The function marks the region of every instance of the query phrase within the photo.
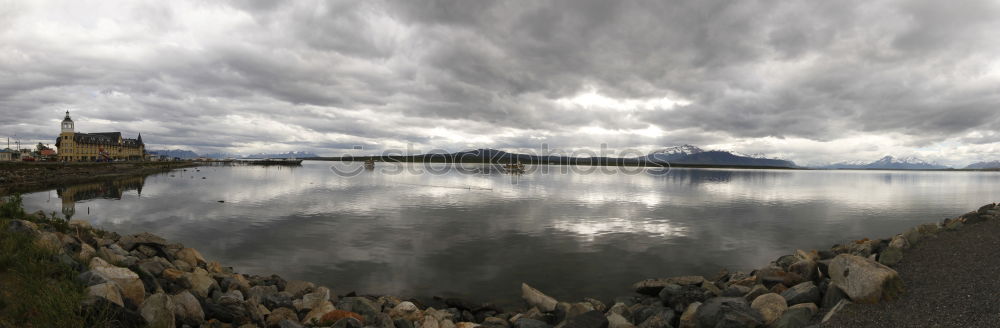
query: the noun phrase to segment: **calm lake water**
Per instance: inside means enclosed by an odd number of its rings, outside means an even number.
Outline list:
[[[703,169],[644,170],[638,173],[567,172],[556,165],[515,177],[475,165],[466,170],[435,164],[431,173],[421,164],[400,171],[386,166],[349,176],[334,174],[330,166],[359,169],[360,164],[305,162],[302,167],[204,167],[138,178],[118,179],[25,195],[27,209],[61,212],[123,234],[148,231],[200,250],[206,257],[249,274],[278,274],[287,279],[309,280],[332,287],[336,293],[389,294],[405,297],[456,296],[478,301],[518,302],[521,282],[528,283],[559,299],[574,301],[587,296],[606,300],[629,293],[629,284],[645,278],[693,274],[711,275],[724,267],[734,270],[750,270],[797,249],[825,248],[850,239],[890,236],[914,225],[959,215],[1000,199],[1000,172],[815,171]]]

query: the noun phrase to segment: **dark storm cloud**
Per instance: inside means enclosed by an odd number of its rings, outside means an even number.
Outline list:
[[[996,60],[1000,54],[1000,9],[995,2],[885,1],[620,1],[576,0],[526,1],[233,1],[225,3],[173,2],[30,2],[0,8],[0,131],[30,139],[51,140],[63,110],[71,110],[84,131],[117,130],[139,133],[154,147],[182,147],[205,151],[310,150],[331,155],[360,144],[367,149],[396,148],[411,142],[422,148],[500,147],[524,150],[545,142],[555,149],[655,147],[686,143],[741,148],[744,152],[774,151],[798,161],[826,161],[842,155],[871,156],[888,152],[919,152],[939,144],[981,145],[995,157],[1000,135],[991,132],[1000,122],[1000,65]],[[971,160],[967,150],[951,161]],[[860,140],[883,142],[873,148]]]

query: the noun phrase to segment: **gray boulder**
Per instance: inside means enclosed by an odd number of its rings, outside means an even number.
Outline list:
[[[549,312],[554,311],[558,302],[553,298],[530,286],[525,283],[522,283],[522,298],[531,306],[533,306],[544,312]]]
[[[272,309],[282,307],[294,308],[293,300],[290,294],[286,292],[279,292],[274,294],[270,294],[264,297],[263,301],[261,304],[265,305],[268,309]]]
[[[280,328],[303,328],[305,327],[297,322],[289,320],[283,320],[279,322],[277,327]]]
[[[148,327],[153,328],[175,328],[174,304],[169,296],[163,293],[158,293],[152,295],[144,300],[139,310],[140,314],[147,323]]]
[[[285,289],[282,291],[288,292],[292,294],[293,298],[299,298],[310,292],[312,292],[315,287],[313,283],[305,281],[297,280],[291,280],[286,282]]]
[[[119,241],[118,244],[127,251],[132,251],[137,245],[149,245],[161,247],[167,244],[165,239],[147,232],[122,237]]]
[[[314,292],[306,294],[299,300],[294,300],[293,303],[297,311],[310,310],[320,305],[324,302],[330,300],[330,292],[328,288],[324,287],[317,287]]]
[[[803,303],[819,303],[821,295],[819,288],[812,282],[811,281],[798,284],[788,289],[781,293],[781,296],[787,300],[788,305],[793,305]]]
[[[108,265],[106,266],[99,266],[93,267],[87,275],[91,277],[98,276],[101,278],[92,278],[96,280],[100,279],[117,284],[121,289],[122,295],[125,300],[128,300],[137,305],[142,304],[145,297],[145,287],[138,275],[129,269]]]
[[[247,299],[252,302],[260,304],[264,304],[264,301],[268,296],[273,295],[278,293],[278,290],[276,286],[254,286],[249,289],[247,296]]]
[[[701,276],[683,276],[679,277],[648,279],[635,283],[632,287],[635,292],[646,295],[654,296],[658,295],[661,289],[668,284],[674,284],[683,286],[692,285],[700,285],[706,280]]]
[[[758,327],[763,325],[763,319],[760,314],[749,306],[744,298],[740,297],[716,297],[705,301],[698,309],[696,316],[699,327]]]
[[[797,274],[807,280],[815,280],[817,273],[817,263],[810,259],[804,259],[796,262],[792,264],[788,267],[788,272],[791,272]]]
[[[643,328],[673,328],[671,323],[673,319],[674,315],[672,311],[668,312],[662,312],[653,316],[648,318],[636,327]]]
[[[561,328],[608,328],[609,322],[605,316],[599,311],[595,310],[567,319]]]
[[[298,316],[292,309],[281,307],[283,308],[278,308],[271,311],[266,320],[266,326],[269,328],[278,327],[282,321],[291,321],[299,324]]]
[[[633,307],[633,322],[639,325],[647,321],[656,316],[660,316],[665,318],[670,322],[674,315],[673,309],[657,305],[647,306],[638,305]]]
[[[551,326],[543,321],[527,318],[520,318],[513,322],[513,328],[550,328]]]
[[[698,302],[690,304],[682,313],[679,319],[678,324],[679,328],[697,328],[697,313],[702,303]]]
[[[337,321],[333,324],[332,328],[362,328],[363,326],[361,322],[354,318],[347,317],[349,318],[343,318]]]
[[[751,291],[750,287],[739,285],[730,285],[723,290],[720,296],[727,297],[741,297],[747,294]]]
[[[174,306],[173,311],[175,317],[180,323],[195,327],[204,322],[205,316],[201,305],[195,297],[188,291],[183,291],[170,297]]]
[[[828,286],[823,296],[821,306],[825,308],[830,308],[838,304],[842,300],[847,299],[846,295],[835,283],[831,282]]]
[[[751,308],[760,313],[765,324],[771,324],[779,319],[788,308],[787,302],[782,296],[775,293],[770,293],[757,297],[751,304]]]
[[[710,297],[710,292],[696,285],[665,284],[661,289],[658,296],[663,305],[671,308],[679,312],[686,308],[690,304],[694,302],[702,302]]]
[[[27,234],[33,237],[39,235],[40,231],[38,227],[35,223],[29,221],[17,219],[9,222],[7,227],[8,231]]]
[[[897,264],[903,257],[903,250],[900,248],[892,247],[890,246],[885,249],[879,253],[878,258],[879,263],[888,266],[893,266]]]
[[[758,297],[762,295],[770,293],[770,291],[763,285],[754,285],[748,293],[743,296],[748,302],[752,302]]]
[[[337,304],[337,308],[341,310],[353,312],[360,314],[365,320],[365,322],[375,322],[377,315],[381,312],[379,307],[375,305],[375,303],[368,299],[363,297],[346,297]]]
[[[812,314],[810,310],[806,308],[790,308],[770,327],[775,328],[798,328],[805,327],[809,324]]]
[[[120,307],[124,307],[124,302],[121,295],[121,290],[118,285],[110,282],[105,282],[103,283],[95,284],[86,288],[86,297],[84,301],[85,304],[95,304],[100,300],[102,300],[116,305]]]
[[[834,258],[830,264],[830,273],[832,282],[842,289],[853,302],[860,303],[876,303],[882,300],[893,300],[900,296],[904,290],[903,282],[896,271],[886,266],[865,258],[853,255],[841,254]]]
[[[634,326],[628,319],[617,313],[610,312],[612,313],[607,314],[606,317],[609,323],[609,328],[633,328]]]

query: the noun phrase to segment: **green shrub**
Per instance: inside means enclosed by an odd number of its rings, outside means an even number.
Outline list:
[[[0,197],[0,218],[15,219],[22,219],[27,216],[22,206],[22,198],[20,194],[16,194],[4,197]]]

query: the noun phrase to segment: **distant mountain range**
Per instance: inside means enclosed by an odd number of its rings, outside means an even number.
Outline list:
[[[994,161],[973,163],[964,168],[968,169],[1000,169],[1000,160],[996,160]]]
[[[949,167],[928,162],[913,156],[898,159],[891,156],[886,156],[878,160],[872,162],[856,161],[839,162],[820,167],[830,169],[883,169],[906,170],[933,169],[948,169]]]
[[[690,145],[683,145],[655,151],[643,157],[646,161],[658,163],[702,165],[739,166],[759,166],[782,167],[798,167],[795,163],[787,160],[767,158],[762,154],[748,155],[734,152],[718,150],[704,150],[696,146]]]
[[[234,158],[298,158],[319,157],[315,153],[302,151],[298,152],[278,153],[263,153],[248,155],[243,155],[227,153],[213,153],[201,155],[189,150],[184,150],[177,149],[173,150],[153,150],[149,151],[150,154],[163,155],[173,158],[192,159],[201,157],[217,159]]]
[[[173,150],[152,150],[147,152],[155,155],[163,155],[171,158],[192,159],[200,157],[198,154],[192,151],[188,150],[175,149]]]
[[[478,149],[452,153],[440,154],[428,154],[404,156],[397,155],[391,156],[353,156],[318,158],[319,159],[348,160],[361,160],[374,159],[386,161],[419,162],[457,162],[480,163],[504,163],[519,162],[527,164],[549,164],[608,165],[682,166],[741,167],[774,167],[791,168],[798,167],[791,161],[748,156],[730,152],[717,150],[706,151],[692,145],[685,145],[656,151],[644,156],[627,158],[609,157],[576,157],[557,155],[534,155],[510,153],[494,149]]]
[[[243,156],[243,158],[305,158],[318,157],[318,155],[314,153],[301,151],[297,152],[290,152],[284,153],[262,153],[254,154]]]

